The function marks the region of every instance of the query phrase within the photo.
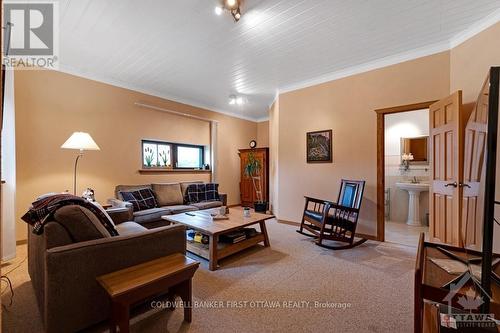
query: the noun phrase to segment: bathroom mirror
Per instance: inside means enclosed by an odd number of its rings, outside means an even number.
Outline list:
[[[401,138],[401,155],[406,154],[412,154],[414,159],[410,161],[410,164],[429,164],[428,157],[428,136],[418,136],[420,137],[415,137]]]

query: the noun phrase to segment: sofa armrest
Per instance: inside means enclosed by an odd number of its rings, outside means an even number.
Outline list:
[[[223,193],[219,193],[220,201],[222,201],[222,204],[223,206],[227,206],[227,194]]]
[[[106,209],[106,211],[109,215],[113,221],[115,225],[121,224],[121,223],[134,220],[133,219],[133,213],[131,213],[130,209],[126,207],[119,207],[115,208],[110,208]]]
[[[111,198],[106,201],[110,204],[111,204],[113,208],[122,208],[124,207],[129,208],[133,208],[133,207],[132,203],[128,202],[113,198]]]
[[[114,222],[116,224],[122,223],[128,221],[133,221],[134,219],[133,211],[133,207],[132,203],[124,201],[117,199],[112,198],[107,200],[110,205],[111,203],[112,209],[124,208],[123,209],[128,209],[127,215],[123,212],[117,211],[116,210],[117,214],[115,215],[117,220],[115,222],[115,217],[111,216]],[[110,215],[111,215],[110,210],[110,209],[107,210]],[[118,214],[118,212],[120,212],[120,214]]]
[[[75,331],[106,319],[109,315],[109,300],[105,290],[96,282],[96,277],[158,258],[175,253],[185,253],[186,248],[185,227],[180,225],[172,225],[142,232],[134,235],[104,238],[57,247],[47,250],[45,257],[46,262],[45,283],[45,316],[46,330],[50,332]]]

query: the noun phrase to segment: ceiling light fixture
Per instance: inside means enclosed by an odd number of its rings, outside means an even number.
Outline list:
[[[242,14],[241,13],[241,7],[243,0],[220,0],[220,5],[215,8],[215,11],[216,15],[220,15],[224,12],[222,11],[227,11],[232,15],[235,22],[238,22],[241,18]]]
[[[229,97],[229,104],[232,105],[243,105],[245,103],[245,99],[241,96],[231,95]]]

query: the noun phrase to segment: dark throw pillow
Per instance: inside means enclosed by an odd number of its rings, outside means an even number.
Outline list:
[[[211,201],[217,201],[221,199],[218,193],[218,188],[219,184],[213,183],[208,183],[206,184],[190,184],[188,187],[186,192],[187,202],[191,204],[193,203],[197,203]]]
[[[219,184],[215,183],[207,183],[206,186],[206,201],[220,201],[220,198],[218,190]]]
[[[206,188],[205,184],[190,184],[187,188],[186,192],[187,202],[191,204],[193,203],[197,203],[202,202],[206,200],[205,189]]]
[[[135,191],[125,192],[124,191],[120,192],[122,196],[124,201],[132,203],[134,211],[139,211],[158,207],[157,201],[153,191],[149,188],[140,189]]]

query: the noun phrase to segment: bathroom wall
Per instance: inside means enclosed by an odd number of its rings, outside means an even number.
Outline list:
[[[390,190],[390,207],[389,216],[385,219],[395,222],[405,223],[407,219],[408,209],[408,192],[398,189],[395,184],[402,181],[410,181],[415,176],[420,181],[428,181],[430,174],[428,165],[410,165],[409,171],[403,171],[400,169],[401,157],[401,137],[429,136],[429,113],[428,109],[400,113],[385,115],[385,188]],[[422,192],[420,198],[420,214],[422,222],[424,222],[425,215],[429,210],[429,199],[428,192]]]

